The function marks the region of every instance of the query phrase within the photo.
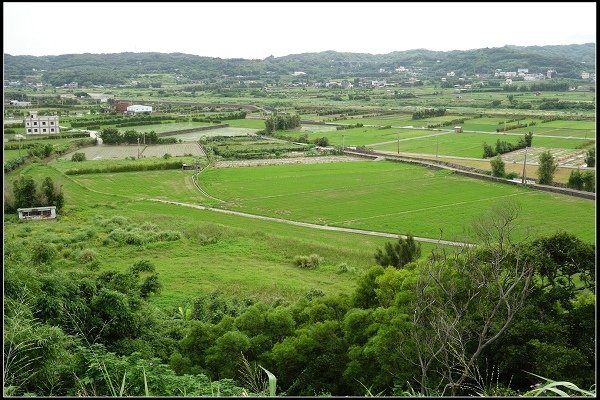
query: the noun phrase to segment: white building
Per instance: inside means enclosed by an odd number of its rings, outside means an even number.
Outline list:
[[[292,75],[297,76],[306,75],[306,73],[302,71],[296,71],[292,73],[294,74]]]
[[[78,83],[76,82],[72,82],[68,84],[65,84],[61,87],[65,88],[72,89],[77,89],[78,87]]]
[[[47,206],[45,207],[21,208],[17,208],[18,215],[20,220],[41,219],[51,219],[56,218],[56,206]]]
[[[32,103],[27,101],[10,100],[10,104],[17,107],[26,107],[31,106]]]
[[[584,79],[589,79],[590,77],[590,73],[588,72],[582,72],[581,74],[581,78]]]
[[[146,112],[152,112],[152,106],[140,105],[132,105],[127,107],[127,113],[130,114],[134,114]]]
[[[55,134],[60,133],[59,122],[59,116],[38,116],[36,111],[32,111],[27,114],[24,120],[25,130],[26,134]]]
[[[453,77],[455,76],[455,72],[453,71],[449,72],[448,71],[446,75],[449,77]]]

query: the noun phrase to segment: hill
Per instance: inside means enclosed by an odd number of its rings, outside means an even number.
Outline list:
[[[269,57],[263,60],[231,59],[214,58],[178,53],[155,53],[71,54],[55,56],[15,56],[4,54],[5,80],[23,80],[27,76],[40,73],[43,80],[53,85],[60,85],[74,81],[81,84],[125,84],[141,74],[175,74],[187,80],[218,78],[225,76],[242,76],[250,78],[259,78],[289,75],[296,71],[304,71],[309,78],[320,79],[379,75],[382,68],[389,72],[400,66],[417,69],[425,76],[439,76],[453,70],[457,75],[492,74],[497,69],[514,71],[518,68],[528,68],[530,72],[544,72],[549,69],[555,69],[559,77],[577,78],[582,71],[591,71],[595,69],[595,43],[569,45],[486,48],[472,50],[443,52],[420,49],[394,52],[381,55],[362,53],[346,53],[331,51],[287,55],[282,57]]]

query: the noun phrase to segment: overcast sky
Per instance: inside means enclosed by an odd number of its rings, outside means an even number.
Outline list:
[[[262,59],[266,57],[329,50],[378,54],[421,48],[441,51],[474,49],[486,47],[575,44],[596,42],[596,2],[560,3],[519,3],[515,2],[481,3],[187,3],[18,3],[3,2],[4,52],[13,55],[52,55],[82,53],[153,52],[171,53],[176,52],[223,58]]]

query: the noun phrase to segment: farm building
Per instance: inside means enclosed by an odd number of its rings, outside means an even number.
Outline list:
[[[26,134],[55,134],[60,132],[59,123],[59,116],[38,116],[36,111],[31,111],[25,116],[24,123],[26,130]]]
[[[27,101],[10,100],[10,104],[17,107],[26,107],[31,106],[32,103]]]
[[[51,219],[56,218],[56,206],[47,206],[45,207],[21,208],[17,208],[18,215],[20,220],[43,219]]]
[[[112,106],[115,111],[118,112],[126,113],[128,111],[127,108],[131,105],[129,102],[125,101],[116,101],[112,103]]]
[[[463,132],[463,127],[459,126],[455,126],[454,129],[455,132],[458,133],[459,133]]]
[[[132,105],[127,107],[127,113],[130,114],[134,114],[146,112],[152,112],[152,106],[140,105]]]

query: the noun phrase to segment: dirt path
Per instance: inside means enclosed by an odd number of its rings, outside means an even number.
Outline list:
[[[250,218],[268,221],[281,223],[315,229],[330,231],[342,232],[374,236],[393,238],[406,238],[406,236],[391,233],[356,229],[308,223],[271,217],[223,209],[173,201],[164,200],[151,198],[147,198],[146,200],[159,202],[210,211]],[[414,237],[415,241],[444,245],[462,247],[466,246],[471,247],[474,245],[467,243],[443,240],[430,238]]]

